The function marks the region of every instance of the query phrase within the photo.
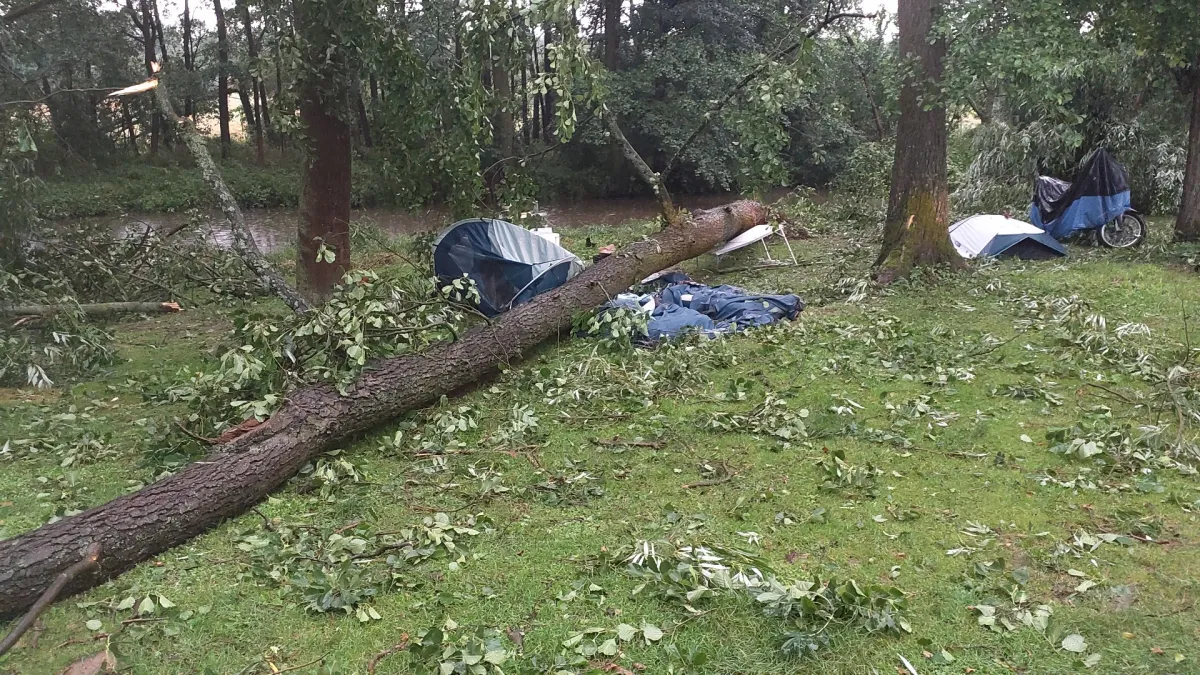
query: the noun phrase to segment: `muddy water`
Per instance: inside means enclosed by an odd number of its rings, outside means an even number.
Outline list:
[[[624,198],[587,199],[544,206],[540,210],[546,225],[558,229],[595,225],[617,225],[632,220],[653,218],[658,212],[657,202],[652,198]],[[448,210],[433,207],[419,210],[378,208],[355,210],[352,217],[355,222],[370,223],[391,235],[412,234],[439,229],[451,223]],[[292,209],[249,209],[244,212],[247,224],[260,248],[269,253],[286,248],[296,240],[297,212]],[[169,231],[188,222],[188,215],[176,213],[133,214],[123,217],[97,219],[122,229],[139,230],[146,225]],[[229,246],[230,234],[219,212],[205,215],[200,223],[193,224],[189,230],[220,246]],[[737,199],[735,194],[685,195],[678,201],[688,209],[709,208]],[[785,188],[768,194],[768,201],[773,201],[788,193]]]

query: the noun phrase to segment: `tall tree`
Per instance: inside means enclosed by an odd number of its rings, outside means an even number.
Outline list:
[[[230,116],[228,100],[229,94],[228,78],[229,50],[227,27],[223,8],[220,0],[213,0],[217,38],[218,115],[219,119],[221,157],[226,158],[229,154],[231,142],[230,127]]]
[[[1186,165],[1182,198],[1175,225],[1175,236],[1178,241],[1200,241],[1200,53],[1190,66],[1190,71],[1181,76],[1184,86],[1191,89],[1190,119]]]
[[[604,23],[603,24],[605,49],[604,54],[604,64],[609,71],[616,71],[619,67],[620,60],[619,55],[619,50],[621,39],[621,16],[623,0],[603,0]]]
[[[184,63],[184,69],[188,74],[189,80],[195,69],[192,36],[192,23],[190,15],[190,0],[183,0],[182,25],[182,56]],[[185,97],[184,116],[188,118],[193,118],[195,113],[193,98],[189,92]]]
[[[133,24],[140,34],[140,41],[143,48],[143,61],[147,76],[154,76],[154,64],[156,60],[156,52],[155,48],[156,34],[148,0],[139,0],[139,6],[135,10],[132,0],[126,0],[126,6]],[[154,112],[151,117],[151,129],[150,154],[157,154],[160,140],[160,134],[163,127],[161,113]]]
[[[244,76],[239,84],[239,89],[244,91],[246,87],[250,87],[250,92],[242,94],[243,106],[250,105],[245,111],[247,121],[253,134],[256,146],[256,162],[261,166],[266,164],[263,112],[260,97],[260,80],[257,74],[258,65],[258,49],[248,2],[244,0],[236,0],[244,30],[247,47],[247,62]]]
[[[961,262],[948,235],[949,200],[947,170],[947,114],[938,89],[942,74],[946,46],[944,40],[931,34],[939,0],[900,0],[898,7],[899,50],[902,60],[909,64],[899,99],[900,112],[896,135],[896,148],[882,249],[876,263],[876,278],[884,284],[908,275],[914,266]]]
[[[342,41],[346,34],[338,28],[356,19],[320,0],[295,0],[297,34],[300,39],[303,68],[299,83],[299,113],[305,139],[306,156],[303,164],[298,235],[298,284],[302,292],[315,299],[326,297],[350,267],[351,148],[350,101],[351,66],[347,47]]]

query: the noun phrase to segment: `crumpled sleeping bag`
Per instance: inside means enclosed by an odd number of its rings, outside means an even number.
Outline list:
[[[714,287],[688,282],[670,284],[655,296],[655,306],[648,323],[648,341],[655,342],[664,338],[669,339],[689,331],[712,336],[774,323],[782,319],[794,320],[804,306],[803,301],[796,295],[755,295],[737,287],[726,285]],[[611,302],[609,306],[636,309],[641,305],[636,299],[619,298]],[[683,295],[691,295],[690,301],[684,302]]]

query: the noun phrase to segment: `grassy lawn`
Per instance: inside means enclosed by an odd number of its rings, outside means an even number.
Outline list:
[[[902,656],[923,673],[1200,673],[1200,490],[1193,427],[1197,387],[1184,369],[1190,360],[1187,320],[1200,306],[1200,285],[1182,250],[1165,245],[1169,223],[1158,221],[1144,250],[1121,253],[1075,245],[1064,262],[1005,261],[856,294],[877,247],[873,232],[828,230],[794,243],[800,266],[720,275],[709,258],[687,265],[698,280],[801,295],[810,305],[794,323],[710,341],[685,341],[650,351],[609,352],[582,338],[547,346],[477,390],[356,440],[250,512],[82,596],[61,602],[43,616],[44,627],[0,660],[0,673],[58,673],[75,659],[110,648],[123,673],[365,673],[375,654],[437,626],[448,638],[495,628],[507,672],[896,673]],[[217,358],[228,323],[214,307],[116,325],[123,364],[56,393],[0,390],[0,445],[11,444],[0,464],[0,538],[14,536],[61,515],[101,503],[154,479],[144,442],[182,410],[142,398],[144,383]],[[780,650],[786,634],[822,628],[767,614],[757,594],[729,590],[672,598],[671,591],[699,586],[634,576],[620,560],[645,540],[673,567],[675,546],[707,546],[733,565],[751,564],[782,582],[831,578],[904,591],[908,632],[870,632],[851,620],[830,622],[827,644],[802,662]],[[616,231],[571,230],[564,245],[626,240],[650,231],[640,224]],[[421,539],[431,550],[407,562],[371,552],[396,537]],[[378,660],[377,673],[420,673],[418,657],[402,651]],[[338,545],[361,556],[341,567],[308,564]],[[360,611],[312,611],[310,605],[358,594]],[[844,454],[841,479],[830,468]],[[979,620],[995,612],[995,631]]]

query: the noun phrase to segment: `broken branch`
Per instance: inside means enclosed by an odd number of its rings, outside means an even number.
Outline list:
[[[290,286],[266,259],[259,248],[245,222],[244,217],[234,197],[223,180],[192,120],[180,118],[174,109],[160,72],[158,78],[124,90],[132,93],[153,89],[158,108],[165,117],[176,125],[204,180],[217,199],[222,212],[228,222],[232,236],[233,249],[257,277],[267,290],[278,296],[296,313],[308,311],[312,306],[300,293]],[[148,86],[149,82],[157,83]]]
[[[61,313],[69,313],[77,309],[89,316],[104,316],[123,313],[169,313],[182,311],[178,303],[172,302],[112,302],[108,303],[81,304],[77,305],[31,305],[4,307],[0,307],[0,315],[23,316],[39,316],[46,317]]]
[[[0,655],[4,654],[12,648],[29,628],[33,626],[38,618],[55,600],[64,587],[80,573],[97,565],[101,551],[101,544],[93,543],[86,550],[83,558],[58,574],[54,581],[37,600],[4,640],[0,642]]]
[[[846,12],[832,13],[830,5],[824,18],[805,34],[800,40],[770,56],[766,61],[750,71],[711,108],[707,111],[699,125],[676,151],[668,162],[666,167],[660,175],[660,180],[665,181],[676,167],[683,154],[708,127],[720,112],[744,89],[752,82],[766,72],[775,61],[789,57],[807,42],[833,23],[846,18],[872,18],[876,15],[856,12]]]

